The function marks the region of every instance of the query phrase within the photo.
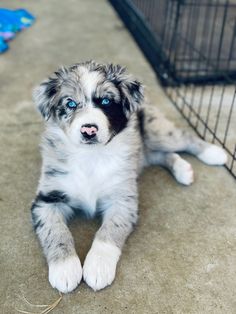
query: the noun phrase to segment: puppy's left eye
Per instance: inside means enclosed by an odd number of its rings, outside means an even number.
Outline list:
[[[101,104],[104,105],[109,105],[110,104],[110,100],[107,98],[102,98],[101,100]]]
[[[75,101],[71,100],[69,100],[66,105],[67,105],[68,108],[72,109],[76,109],[77,105],[77,103]]]

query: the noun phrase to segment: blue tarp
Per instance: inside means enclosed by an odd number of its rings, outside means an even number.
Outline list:
[[[24,9],[11,10],[3,8],[0,8],[0,53],[6,51],[9,47],[7,42],[15,37],[16,33],[32,25],[35,19],[35,17],[26,10]]]

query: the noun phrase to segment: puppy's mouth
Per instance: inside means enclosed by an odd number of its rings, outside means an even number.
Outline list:
[[[94,138],[95,139],[81,139],[81,143],[86,145],[90,145],[99,144],[99,141],[98,140]]]
[[[107,141],[103,142],[98,140],[97,138],[91,139],[81,139],[81,144],[88,145],[94,145],[98,144],[96,145],[100,144],[103,145],[101,144],[105,145],[109,144],[115,135],[112,134]]]

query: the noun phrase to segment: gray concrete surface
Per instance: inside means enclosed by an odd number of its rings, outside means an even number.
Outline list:
[[[35,25],[17,36],[10,44],[11,48],[6,54],[0,56],[0,255],[0,313],[16,313],[15,308],[30,310],[17,295],[22,292],[33,303],[45,304],[54,301],[58,295],[50,286],[47,279],[47,267],[37,240],[31,228],[29,208],[35,192],[40,171],[40,156],[38,146],[42,129],[41,119],[34,109],[31,100],[31,88],[59,66],[89,59],[126,64],[128,69],[143,81],[146,86],[149,99],[157,105],[181,126],[187,126],[183,120],[165,97],[155,78],[154,74],[129,34],[108,3],[103,0],[66,0],[11,1],[1,0],[1,6],[15,8],[20,5],[30,10],[37,18]],[[53,313],[73,314],[78,313],[230,313],[236,313],[236,205],[235,182],[224,168],[207,167],[192,157],[187,157],[194,167],[195,173],[195,183],[190,187],[184,187],[176,183],[166,171],[160,168],[149,168],[140,179],[140,216],[139,225],[126,244],[117,272],[116,280],[112,286],[96,294],[83,283],[75,292],[64,296],[62,301]],[[95,231],[98,226],[97,221],[83,222],[76,220],[70,226],[75,239],[77,251],[83,261],[89,248]],[[38,312],[33,307],[31,312]]]

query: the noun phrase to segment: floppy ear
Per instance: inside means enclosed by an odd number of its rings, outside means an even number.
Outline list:
[[[42,115],[45,120],[49,119],[51,115],[53,106],[53,101],[58,91],[58,87],[59,87],[57,78],[48,78],[50,79],[44,81],[37,87],[33,90],[33,99],[37,108]]]
[[[111,64],[106,67],[107,76],[118,88],[120,91],[123,102],[124,109],[126,114],[128,115],[137,110],[139,106],[142,102],[144,97],[142,84],[131,76],[125,73],[126,69],[125,67],[121,67],[120,65],[115,65]]]
[[[52,113],[55,103],[55,98],[63,82],[67,77],[68,73],[68,69],[64,67],[62,67],[57,71],[55,72],[53,77],[50,77],[46,80],[42,82],[39,86],[34,89],[33,94],[33,99],[35,103],[37,108],[40,112],[46,121],[47,120],[49,119]]]
[[[123,81],[121,85],[125,95],[124,106],[125,111],[132,113],[133,112],[137,111],[144,98],[143,90],[143,86],[142,85],[139,81],[132,79],[132,77],[128,77]]]

